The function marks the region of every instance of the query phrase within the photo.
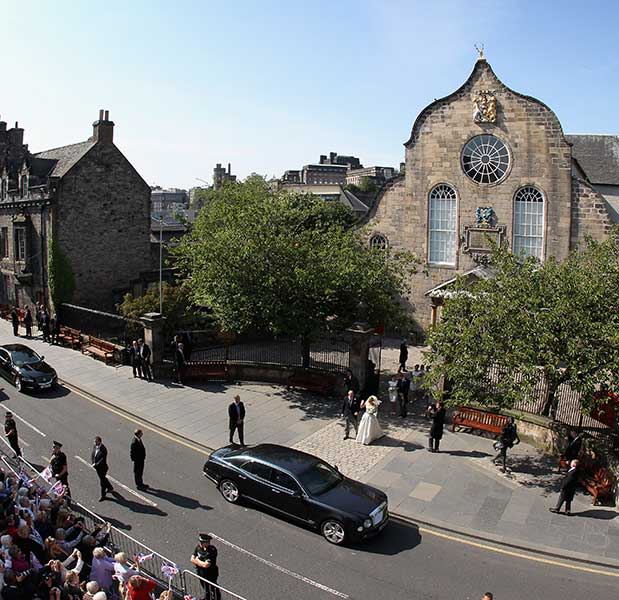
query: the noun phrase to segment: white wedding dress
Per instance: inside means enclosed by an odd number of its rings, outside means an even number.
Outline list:
[[[372,443],[375,440],[385,435],[379,424],[377,417],[378,406],[374,404],[366,403],[365,412],[362,417],[357,431],[356,441],[365,445]]]

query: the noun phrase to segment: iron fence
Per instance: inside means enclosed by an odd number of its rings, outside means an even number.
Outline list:
[[[60,324],[80,330],[82,333],[106,340],[127,347],[133,340],[143,338],[144,334],[143,324],[138,320],[131,319],[118,315],[71,304],[62,303],[58,311]]]
[[[106,549],[113,553],[123,551],[130,557],[147,554],[149,558],[140,564],[140,571],[156,582],[161,589],[170,589],[176,598],[183,600],[189,596],[194,600],[205,598],[205,600],[246,600],[246,599],[218,585],[209,582],[189,571],[178,569],[177,573],[170,579],[164,578],[162,567],[166,565],[176,565],[173,561],[131,537],[117,528],[112,526],[109,530],[109,534],[105,543]],[[32,481],[36,481],[38,486],[49,492],[51,487],[36,468],[23,458],[15,459],[11,458],[5,453],[4,449],[0,449],[0,460],[18,479],[24,474]],[[71,512],[83,518],[86,528],[90,531],[107,526],[106,521],[72,498],[68,498],[67,503]]]
[[[336,372],[342,372],[349,368],[350,343],[346,338],[332,337],[309,342],[309,359],[304,366],[304,345],[300,339],[279,339],[241,340],[226,344],[214,339],[211,344],[196,348],[192,348],[189,360],[192,363],[225,362],[229,364],[262,365],[269,365],[287,367],[304,367],[323,371]]]

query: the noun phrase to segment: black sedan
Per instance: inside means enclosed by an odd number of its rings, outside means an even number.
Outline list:
[[[0,375],[15,385],[17,391],[49,389],[57,383],[57,375],[55,370],[43,360],[44,358],[28,347],[21,344],[7,344],[0,347]]]
[[[269,444],[243,448],[227,447],[214,451],[204,465],[204,475],[217,484],[226,501],[233,503],[245,498],[319,530],[330,543],[337,544],[365,539],[379,532],[387,524],[388,516],[387,496],[380,490],[348,478],[341,474],[338,469],[316,457],[290,448]]]

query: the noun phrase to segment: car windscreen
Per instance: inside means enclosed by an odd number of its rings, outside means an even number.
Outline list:
[[[18,350],[11,351],[11,356],[13,363],[17,366],[22,366],[28,364],[32,364],[40,362],[41,360],[40,356],[33,351],[29,349],[22,349]]]
[[[336,486],[342,479],[342,475],[337,471],[325,463],[321,462],[316,463],[298,475],[299,480],[307,492],[311,495],[319,495]]]

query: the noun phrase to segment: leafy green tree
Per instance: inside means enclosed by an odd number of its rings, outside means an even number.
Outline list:
[[[162,285],[163,305],[163,314],[166,318],[165,327],[166,336],[170,337],[180,329],[187,325],[194,326],[196,318],[196,308],[191,302],[187,292],[181,285],[173,286],[166,282]],[[146,313],[153,312],[159,312],[159,287],[149,288],[142,296],[135,297],[129,293],[124,295],[122,303],[118,306],[119,313],[127,318],[138,319]]]
[[[595,403],[595,392],[602,384],[616,389],[619,381],[619,248],[615,230],[604,242],[588,240],[583,250],[574,250],[565,261],[559,262],[551,258],[541,265],[536,259],[514,256],[506,248],[497,249],[491,258],[495,277],[469,286],[461,278],[446,300],[441,322],[430,331],[429,340],[431,348],[429,385],[434,385],[444,375],[451,384],[450,397],[454,404],[482,403],[505,407],[534,398],[533,390],[541,375],[548,383],[548,395],[543,414],[550,414],[559,386],[566,384],[583,395],[583,411],[589,412]],[[498,377],[493,391],[488,384],[488,369],[493,366]]]
[[[376,183],[373,178],[367,177],[363,177],[358,188],[360,192],[367,193],[374,193],[378,190]]]
[[[409,274],[416,266],[410,253],[371,250],[364,241],[363,232],[351,228],[355,216],[339,202],[328,202],[314,196],[272,190],[262,177],[252,176],[242,183],[224,187],[201,211],[191,231],[172,252],[176,255],[176,265],[186,278],[185,285],[194,304],[209,306],[221,329],[230,332],[262,331],[277,335],[309,337],[321,330],[348,326],[357,319],[360,300],[367,306],[367,318],[374,323],[394,323],[402,320],[404,313],[398,300],[405,291]]]

